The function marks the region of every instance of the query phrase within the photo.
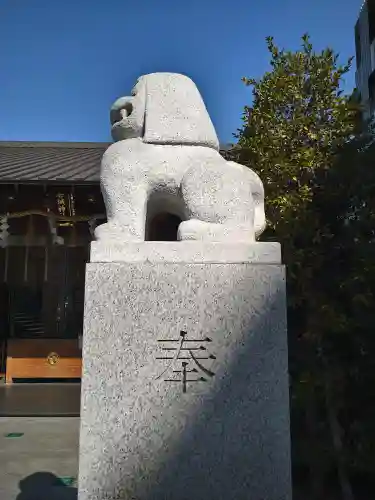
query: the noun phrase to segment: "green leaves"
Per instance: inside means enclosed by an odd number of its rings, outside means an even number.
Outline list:
[[[365,395],[372,392],[375,361],[375,147],[373,136],[361,131],[360,106],[356,93],[346,96],[341,87],[343,78],[351,68],[352,58],[340,65],[338,56],[331,47],[316,53],[307,34],[301,38],[301,49],[295,52],[278,48],[271,36],[266,39],[272,69],[259,80],[243,77],[244,84],[252,87],[253,101],[251,106],[245,106],[242,117],[243,125],[236,135],[238,142],[230,153],[236,160],[256,171],[264,182],[268,226],[261,239],[281,242],[283,252],[283,260],[287,267],[289,346],[292,381],[293,432],[299,429],[299,451],[317,438],[309,434],[314,426],[322,427],[321,447],[326,455],[307,465],[311,472],[324,458],[330,475],[345,462],[364,471],[373,458],[368,455],[370,447],[366,437],[375,449],[375,420],[360,412],[359,401],[369,405]],[[337,438],[333,439],[331,425],[326,417],[328,408],[345,427],[339,455],[334,448]],[[340,373],[334,389],[322,399],[325,379],[331,379],[333,373]],[[319,409],[319,423],[315,422],[306,405],[307,400]],[[297,455],[296,462],[309,460],[308,455]],[[351,440],[363,440],[355,448],[350,444]],[[375,415],[375,403],[371,402],[370,415]],[[315,496],[325,499],[325,491]]]
[[[313,198],[312,192],[316,170],[329,168],[334,159],[334,151],[353,133],[357,109],[349,97],[343,95],[340,86],[342,78],[350,68],[351,60],[342,66],[338,65],[338,56],[332,49],[328,48],[319,53],[314,52],[308,33],[301,36],[301,50],[293,52],[278,48],[275,43],[273,37],[267,37],[266,42],[270,56],[272,71],[268,72],[259,80],[245,77],[242,79],[246,85],[253,87],[253,105],[245,107],[242,119],[244,124],[237,134],[238,141],[237,148],[240,161],[252,168],[264,179],[268,206],[272,205],[273,209],[267,214],[271,224],[276,230],[281,240],[292,235],[282,234],[286,210],[292,210],[295,217]]]

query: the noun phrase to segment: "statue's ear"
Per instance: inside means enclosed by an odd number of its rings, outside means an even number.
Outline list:
[[[145,128],[144,141],[148,143],[159,144],[198,145],[219,149],[219,142],[214,128],[202,98],[197,88],[190,78],[183,75],[171,73],[155,73],[143,77],[146,84]]]

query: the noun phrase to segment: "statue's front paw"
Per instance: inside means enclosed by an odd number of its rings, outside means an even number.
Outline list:
[[[129,228],[112,222],[108,222],[98,226],[95,230],[95,240],[108,243],[116,243],[138,241],[144,241],[139,236],[131,232]]]
[[[208,224],[198,220],[193,219],[191,220],[185,221],[181,223],[178,228],[177,237],[178,241],[189,240],[200,240],[204,239],[204,236],[207,231],[206,224]]]

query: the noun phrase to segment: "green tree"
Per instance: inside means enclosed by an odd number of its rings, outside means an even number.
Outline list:
[[[340,457],[350,468],[351,474],[362,478],[362,483],[372,481],[372,490],[375,486],[372,478],[375,467],[374,451],[375,447],[375,404],[373,378],[375,371],[375,337],[374,332],[375,312],[375,146],[372,135],[364,134],[346,144],[333,166],[322,179],[322,187],[315,197],[316,212],[326,228],[326,236],[321,240],[320,251],[326,257],[321,271],[325,279],[320,282],[320,292],[323,297],[326,313],[322,318],[323,351],[325,363],[329,368],[324,371],[330,377],[335,372],[336,378],[326,390],[332,392],[327,403],[329,424],[336,432],[334,413],[341,424],[341,433],[344,437]]]
[[[350,69],[351,59],[341,66],[338,55],[328,48],[318,53],[314,52],[308,35],[303,35],[301,50],[295,52],[278,49],[272,37],[266,38],[272,67],[261,79],[243,78],[245,84],[253,87],[253,104],[244,108],[243,125],[236,135],[238,142],[229,154],[232,158],[250,167],[259,174],[265,185],[268,228],[261,239],[281,241],[284,262],[287,266],[290,367],[292,378],[292,438],[295,478],[305,465],[308,469],[311,497],[317,500],[327,497],[330,473],[337,473],[342,499],[349,500],[354,498],[348,471],[353,465],[353,451],[346,440],[353,420],[344,427],[342,415],[348,408],[347,400],[349,388],[356,387],[355,379],[347,374],[348,354],[352,353],[351,368],[354,374],[364,357],[360,353],[368,338],[369,315],[365,325],[361,316],[347,308],[354,295],[361,307],[370,308],[375,305],[364,269],[373,272],[368,256],[370,243],[365,238],[373,221],[370,216],[372,204],[369,194],[374,175],[368,165],[370,157],[375,158],[373,147],[362,149],[368,137],[357,138],[360,131],[359,106],[355,96],[344,95],[341,89],[342,79]],[[347,161],[349,156],[353,162],[362,163],[369,183],[367,191],[363,187],[354,166]],[[357,290],[359,277],[367,284],[366,293]],[[358,340],[356,354],[353,328],[361,332],[362,340]],[[338,266],[344,266],[344,274]],[[356,238],[360,245],[353,242]]]

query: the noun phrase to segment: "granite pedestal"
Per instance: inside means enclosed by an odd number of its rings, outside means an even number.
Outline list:
[[[285,287],[284,267],[280,264],[279,244],[229,245],[192,242],[119,244],[112,252],[98,243],[92,243],[91,261],[87,266],[86,279],[80,445],[79,500],[291,500],[289,412]],[[114,255],[118,261],[110,262]]]

